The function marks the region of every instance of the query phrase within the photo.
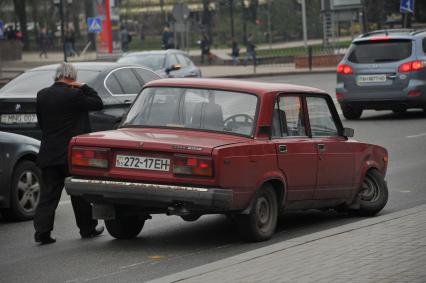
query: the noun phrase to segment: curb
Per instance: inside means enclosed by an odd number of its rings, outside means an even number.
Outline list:
[[[152,283],[177,282],[208,273],[214,272],[218,272],[222,269],[237,265],[241,263],[263,257],[288,249],[340,234],[347,233],[364,228],[380,224],[386,222],[416,214],[422,211],[426,210],[426,205],[422,205],[381,216],[370,218],[338,227],[304,236],[303,236],[257,249],[224,259],[180,272],[149,281],[147,282]]]

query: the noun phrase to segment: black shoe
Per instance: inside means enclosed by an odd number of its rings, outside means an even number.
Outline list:
[[[101,227],[96,227],[92,230],[88,232],[80,232],[81,238],[92,238],[98,236],[103,233],[104,229],[104,226],[99,226]]]
[[[36,232],[34,236],[35,242],[41,244],[39,245],[43,245],[50,244],[56,242],[56,239],[52,237],[51,238],[50,232],[44,233],[42,233]]]

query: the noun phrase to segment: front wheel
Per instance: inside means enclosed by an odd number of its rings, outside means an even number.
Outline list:
[[[382,175],[379,171],[375,169],[370,169],[367,173],[363,181],[362,186],[358,194],[359,201],[360,205],[359,209],[353,211],[356,215],[363,216],[373,216],[383,209],[387,202],[388,198],[388,190],[387,185]]]
[[[135,238],[141,231],[144,225],[145,220],[141,220],[138,216],[133,216],[117,215],[116,219],[109,220],[105,220],[105,225],[107,230],[112,237],[119,239],[128,239]]]
[[[354,108],[346,106],[343,106],[341,107],[343,115],[347,120],[356,120],[360,118],[362,114],[363,110],[363,109],[358,108]]]
[[[246,240],[259,242],[260,241],[265,241],[271,238],[276,228],[278,216],[278,202],[276,193],[271,185],[264,185],[257,193],[255,197],[253,207],[248,215],[237,215],[237,221],[241,234]]]
[[[2,210],[5,218],[12,220],[25,220],[32,219],[35,213],[35,211],[40,199],[40,193],[42,185],[41,173],[40,170],[33,161],[26,160],[18,163],[15,168],[13,174],[11,186],[10,203],[10,208]]]

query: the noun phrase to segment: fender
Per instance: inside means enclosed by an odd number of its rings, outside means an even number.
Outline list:
[[[250,204],[248,205],[246,209],[245,209],[239,214],[249,214],[251,211],[253,207],[254,203],[254,197],[264,184],[270,181],[279,181],[283,186],[283,190],[281,198],[281,202],[280,209],[284,204],[287,196],[287,192],[286,188],[287,188],[286,176],[281,171],[277,170],[278,171],[274,171],[266,172],[257,183],[256,185],[256,189],[253,194],[251,198]]]

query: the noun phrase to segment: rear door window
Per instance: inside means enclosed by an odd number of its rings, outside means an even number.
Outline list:
[[[124,92],[123,94],[128,95],[134,94],[134,95],[138,94],[142,87],[142,86],[136,76],[132,71],[130,68],[122,68],[124,69],[119,69],[113,73],[116,77],[120,85]]]
[[[351,49],[350,54],[348,58],[349,61],[355,63],[379,63],[394,62],[403,60],[410,57],[412,53],[412,40],[384,40],[382,41],[366,41],[354,43]]]

